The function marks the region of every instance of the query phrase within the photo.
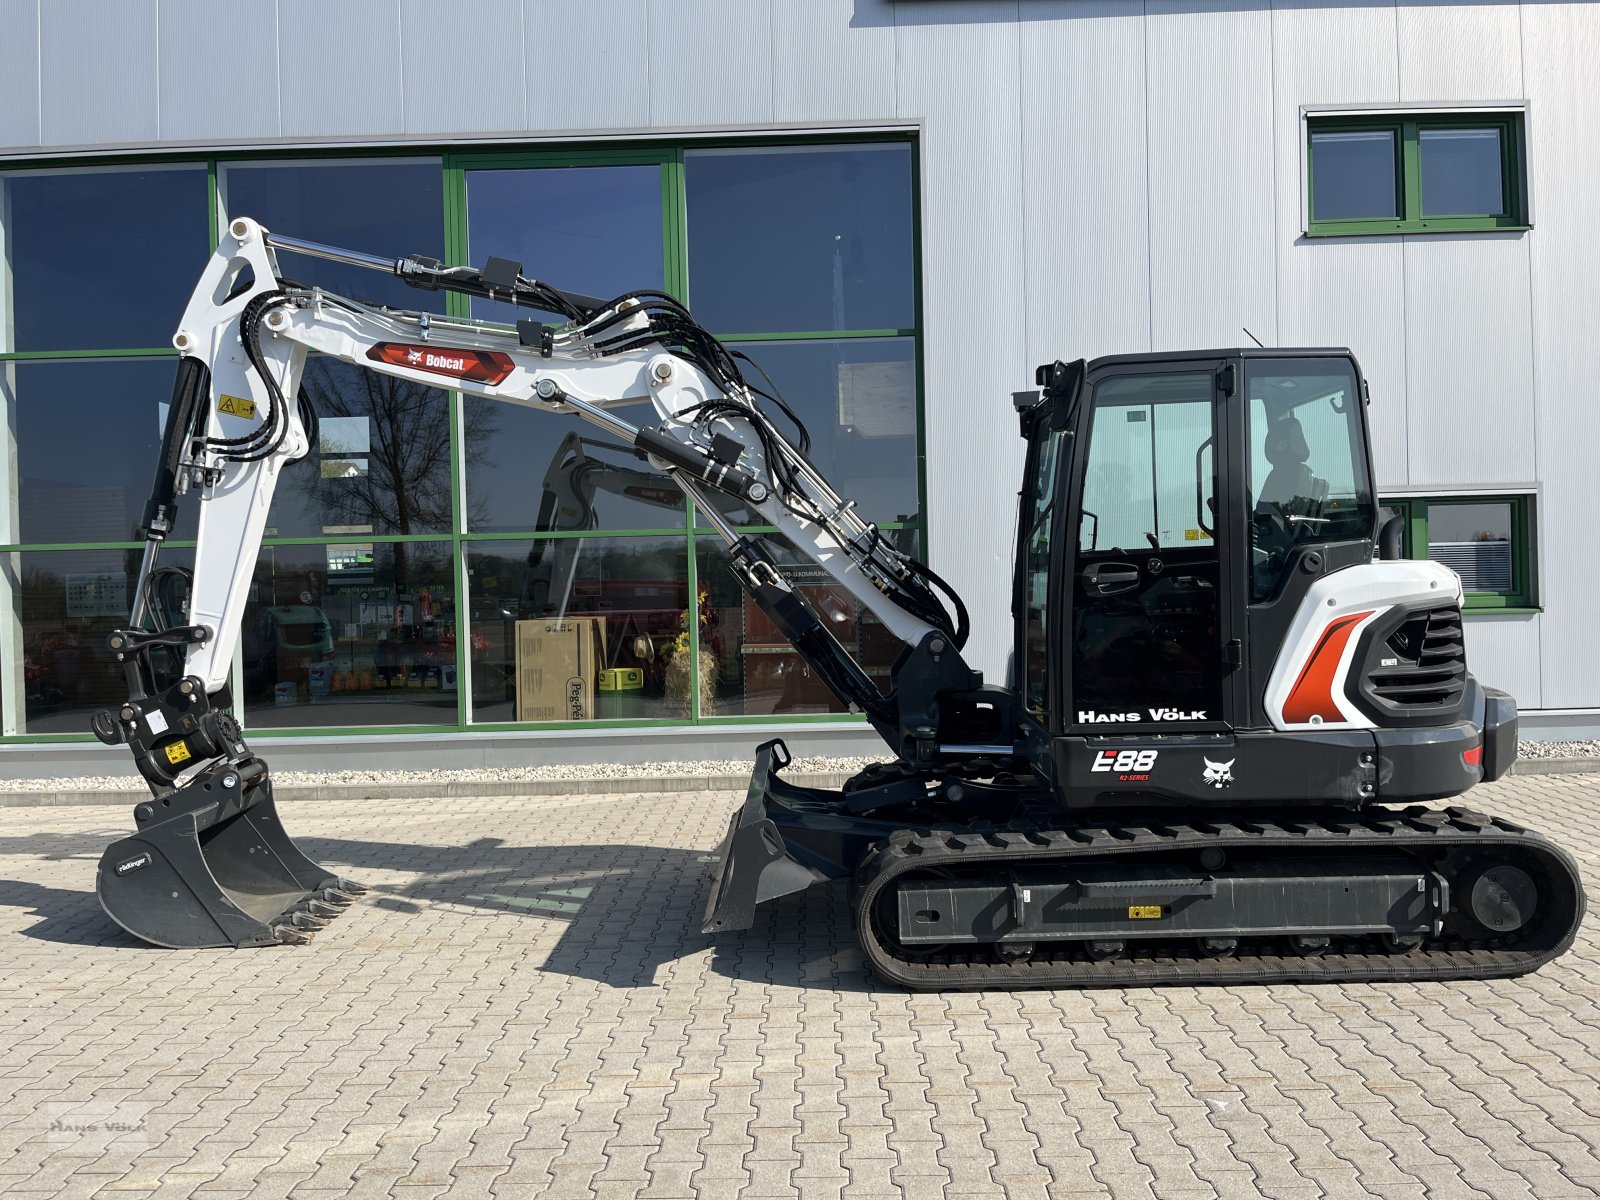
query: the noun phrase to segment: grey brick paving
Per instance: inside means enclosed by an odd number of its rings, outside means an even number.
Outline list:
[[[312,854],[375,888],[307,948],[227,952],[156,951],[130,942],[100,913],[91,889],[100,850],[124,831],[124,813],[102,808],[8,809],[0,849],[0,1192],[8,1196],[302,1200],[324,1197],[772,1198],[1143,1197],[1177,1200],[1243,1197],[1600,1197],[1600,954],[1592,917],[1573,952],[1532,978],[1495,983],[912,995],[877,987],[849,943],[844,895],[828,891],[780,902],[750,934],[710,939],[696,932],[707,888],[704,863],[737,797],[731,792],[670,795],[321,802],[285,805],[286,822]],[[1474,793],[1472,802],[1553,833],[1582,860],[1591,894],[1600,894],[1600,776],[1519,777]]]

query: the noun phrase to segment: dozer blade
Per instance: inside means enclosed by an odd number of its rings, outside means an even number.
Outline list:
[[[304,943],[366,888],[342,878],[305,856],[282,829],[269,782],[243,783],[237,772],[220,768],[201,774],[171,794],[136,807],[137,832],[107,848],[98,869],[97,892],[104,911],[126,931],[147,942],[172,949]]]
[[[766,813],[767,791],[776,771],[791,761],[783,741],[775,739],[759,746],[745,801],[734,814],[718,852],[720,863],[706,909],[701,932],[746,930],[752,926],[756,907],[765,901],[803,890],[825,877],[788,856],[784,841]]]

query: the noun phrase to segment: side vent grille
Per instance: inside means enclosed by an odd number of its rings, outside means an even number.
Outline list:
[[[1467,676],[1461,614],[1455,605],[1416,614],[1388,638],[1368,679],[1372,696],[1395,707],[1408,710],[1449,708],[1460,704]]]

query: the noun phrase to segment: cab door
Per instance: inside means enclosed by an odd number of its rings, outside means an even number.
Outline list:
[[[1069,519],[1065,531],[1063,597],[1071,596],[1062,624],[1066,653],[1062,730],[1079,735],[1201,732],[1230,728],[1232,672],[1238,661],[1232,615],[1236,589],[1231,573],[1230,497],[1218,485],[1228,478],[1226,420],[1222,391],[1234,368],[1220,361],[1189,361],[1165,365],[1125,365],[1096,373],[1078,415]]]

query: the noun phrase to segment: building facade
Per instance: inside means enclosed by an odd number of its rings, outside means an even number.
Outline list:
[[[1589,4],[1158,3],[1154,0],[598,0],[578,7],[539,0],[291,0],[226,7],[195,0],[0,0],[0,429],[0,774],[106,761],[84,732],[89,712],[120,697],[103,638],[129,608],[142,512],[174,360],[169,337],[219,228],[242,213],[285,233],[382,254],[428,253],[456,263],[511,256],[556,285],[600,295],[656,287],[688,299],[699,320],[760,363],[809,429],[817,463],[889,535],[923,553],[977,614],[969,658],[995,679],[1007,671],[1016,490],[1022,463],[1009,397],[1052,359],[1236,345],[1349,345],[1366,369],[1379,488],[1405,517],[1408,552],[1449,562],[1467,581],[1469,661],[1481,678],[1516,695],[1529,728],[1549,737],[1600,726],[1600,647],[1590,635],[1598,566],[1576,529],[1595,502],[1589,452],[1600,426],[1584,385],[1600,342],[1600,253],[1585,209],[1600,185],[1600,95],[1584,78],[1600,51],[1600,6]],[[775,726],[802,749],[873,745],[738,594],[712,532],[631,458],[575,424],[313,361],[307,387],[323,421],[318,446],[281,483],[236,662],[234,692],[247,730],[325,763],[694,757],[737,753]],[[598,687],[582,713],[555,712],[522,676],[539,655],[518,624],[556,613],[584,619]],[[308,260],[285,261],[285,271],[366,298],[447,312],[440,297]],[[896,647],[819,579],[808,589],[872,669],[883,670]]]

